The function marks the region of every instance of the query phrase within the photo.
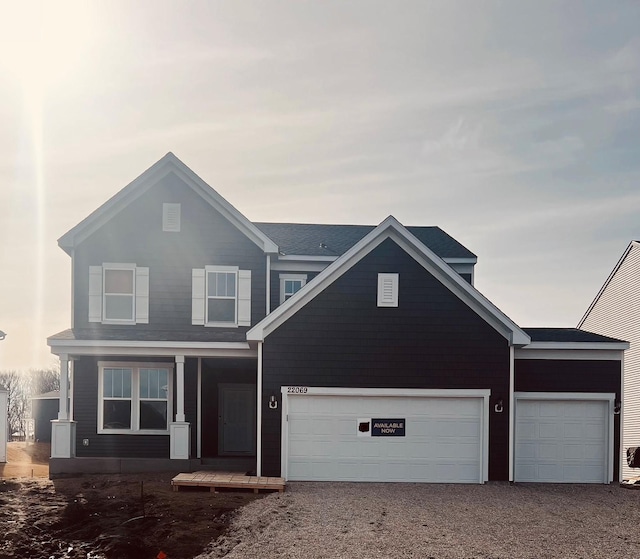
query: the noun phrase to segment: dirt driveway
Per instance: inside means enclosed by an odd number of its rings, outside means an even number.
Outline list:
[[[7,463],[0,463],[0,479],[5,478],[48,478],[49,472],[48,462],[50,455],[50,444],[46,443],[22,442],[9,442],[7,445]]]
[[[482,486],[456,485],[343,483],[339,484],[290,483],[285,494],[273,494],[238,511],[228,531],[200,558],[261,559],[270,557],[315,559],[324,558],[370,559],[377,558],[463,559],[578,558],[637,558],[640,554],[640,491],[611,486],[566,485],[547,485],[491,483]]]

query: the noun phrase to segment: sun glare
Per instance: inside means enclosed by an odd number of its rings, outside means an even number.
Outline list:
[[[32,343],[32,359],[37,363],[44,334],[43,330],[44,302],[44,260],[46,187],[43,167],[44,157],[44,108],[46,95],[59,87],[72,88],[74,84],[74,69],[78,67],[82,56],[87,52],[91,34],[89,2],[65,0],[0,0],[0,81],[12,83],[21,90],[25,115],[25,129],[22,137],[29,137],[29,153],[25,155],[33,169],[34,184],[29,185],[34,203],[33,214],[36,218],[36,253],[33,257],[36,282],[33,312]]]
[[[80,59],[90,39],[91,21],[88,2],[65,0],[50,1],[40,0],[1,0],[1,6],[0,65],[5,72],[19,81],[26,91],[50,87],[65,79]]]

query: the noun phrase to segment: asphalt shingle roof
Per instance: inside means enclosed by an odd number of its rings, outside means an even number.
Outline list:
[[[343,254],[375,228],[375,226],[359,225],[296,224],[292,223],[270,223],[256,222],[255,225],[278,245],[281,253],[288,255],[330,256],[339,256]],[[437,226],[414,227],[410,226],[406,228],[424,244],[441,258],[477,258],[474,254]]]
[[[532,342],[604,342],[619,343],[624,341],[575,328],[555,328],[537,327],[535,328],[522,328],[531,338]]]

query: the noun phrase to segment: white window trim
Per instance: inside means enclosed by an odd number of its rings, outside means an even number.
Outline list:
[[[98,399],[97,422],[97,434],[104,434],[149,435],[169,435],[169,426],[173,418],[173,379],[174,363],[122,362],[106,362],[98,361]],[[123,368],[132,370],[131,388],[132,428],[128,430],[122,429],[106,429],[102,428],[103,422],[103,372],[105,368]],[[167,430],[143,430],[139,428],[140,418],[139,369],[164,369],[168,371],[167,417]]]
[[[280,284],[280,304],[285,303],[285,281],[301,281],[301,288],[305,286],[307,281],[307,274],[279,274]]]
[[[136,324],[136,265],[127,263],[103,263],[102,268],[102,323],[107,324]],[[132,319],[107,319],[106,316],[106,272],[114,270],[126,270],[132,272],[133,279],[132,306]]]
[[[205,317],[205,327],[238,327],[238,304],[239,282],[239,267],[235,266],[210,266],[205,266],[205,290],[204,294],[205,300],[204,319]],[[212,272],[235,273],[235,318],[234,322],[208,322],[208,306],[209,298],[208,291],[209,273]],[[211,297],[211,298],[228,299],[232,299],[229,297],[221,298],[219,297]]]

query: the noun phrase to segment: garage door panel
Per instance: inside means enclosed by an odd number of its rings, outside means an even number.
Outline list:
[[[608,402],[601,400],[539,400],[517,399],[516,407],[515,481],[601,483],[606,481],[608,451]]]
[[[456,398],[352,396],[296,395],[288,399],[288,462],[287,477],[291,480],[398,481],[458,482],[477,483],[482,480],[482,439],[483,397]],[[363,418],[401,418],[405,420],[405,436],[364,436],[358,433],[358,421]]]

